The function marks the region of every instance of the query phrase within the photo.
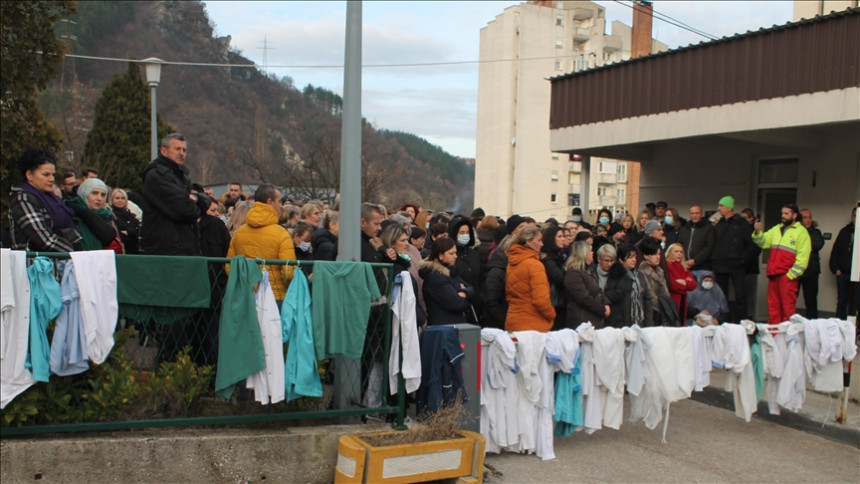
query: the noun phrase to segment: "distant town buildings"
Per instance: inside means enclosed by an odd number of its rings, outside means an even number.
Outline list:
[[[541,220],[551,217],[561,220],[569,218],[572,207],[579,206],[593,215],[604,205],[614,212],[636,211],[639,205],[638,195],[639,165],[621,160],[593,158],[585,168],[577,157],[550,151],[550,77],[601,66],[668,49],[666,45],[651,39],[650,3],[640,2],[635,5],[633,28],[617,21],[611,23],[610,34],[606,34],[605,8],[590,1],[530,1],[506,9],[480,31],[480,54],[475,185],[475,207],[481,207],[489,214],[508,216],[514,213],[527,214]]]

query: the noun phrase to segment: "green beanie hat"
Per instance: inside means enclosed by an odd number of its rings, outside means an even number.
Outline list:
[[[735,199],[731,196],[724,196],[719,200],[718,204],[721,205],[728,207],[730,209],[734,209],[735,203]]]

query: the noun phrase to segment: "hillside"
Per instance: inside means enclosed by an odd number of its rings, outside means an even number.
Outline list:
[[[237,181],[248,184],[266,182],[295,188],[307,198],[323,196],[339,186],[341,99],[332,92],[313,86],[295,87],[289,77],[266,76],[253,67],[237,67],[254,63],[230,47],[230,36],[215,38],[203,3],[198,1],[120,2],[79,2],[77,15],[57,25],[57,34],[69,42],[69,53],[85,56],[120,59],[157,57],[169,62],[205,64],[230,64],[234,66],[164,65],[157,99],[160,118],[189,138],[188,166],[193,180],[207,185]],[[408,202],[435,209],[471,210],[475,171],[462,160],[409,133],[381,131],[365,121],[363,129],[363,198],[393,207]],[[47,116],[65,135],[65,157],[78,167],[87,165],[82,156],[96,101],[113,75],[127,70],[127,62],[66,57],[62,75],[43,93],[40,103]],[[140,160],[141,169],[150,160]]]

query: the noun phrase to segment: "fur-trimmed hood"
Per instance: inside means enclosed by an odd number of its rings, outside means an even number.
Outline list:
[[[450,277],[452,274],[452,268],[447,267],[437,260],[422,260],[419,265],[419,275],[422,279],[426,278],[428,274],[432,272],[436,272],[441,274],[446,277]]]

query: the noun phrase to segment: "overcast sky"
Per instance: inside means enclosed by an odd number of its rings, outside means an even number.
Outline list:
[[[363,41],[362,113],[377,128],[407,131],[423,137],[454,155],[470,158],[475,156],[479,31],[508,7],[523,2],[507,1],[363,1]],[[346,1],[290,2],[211,1],[205,6],[219,36],[232,35],[231,45],[263,68],[264,60],[271,74],[291,77],[299,90],[309,83],[342,94]],[[654,10],[717,38],[785,23],[792,20],[793,1],[654,1]],[[707,41],[705,37],[655,19],[653,30],[654,37],[672,48]],[[607,28],[614,19],[632,25],[631,2],[597,1],[606,8]],[[393,64],[413,64],[409,66],[377,67]]]

